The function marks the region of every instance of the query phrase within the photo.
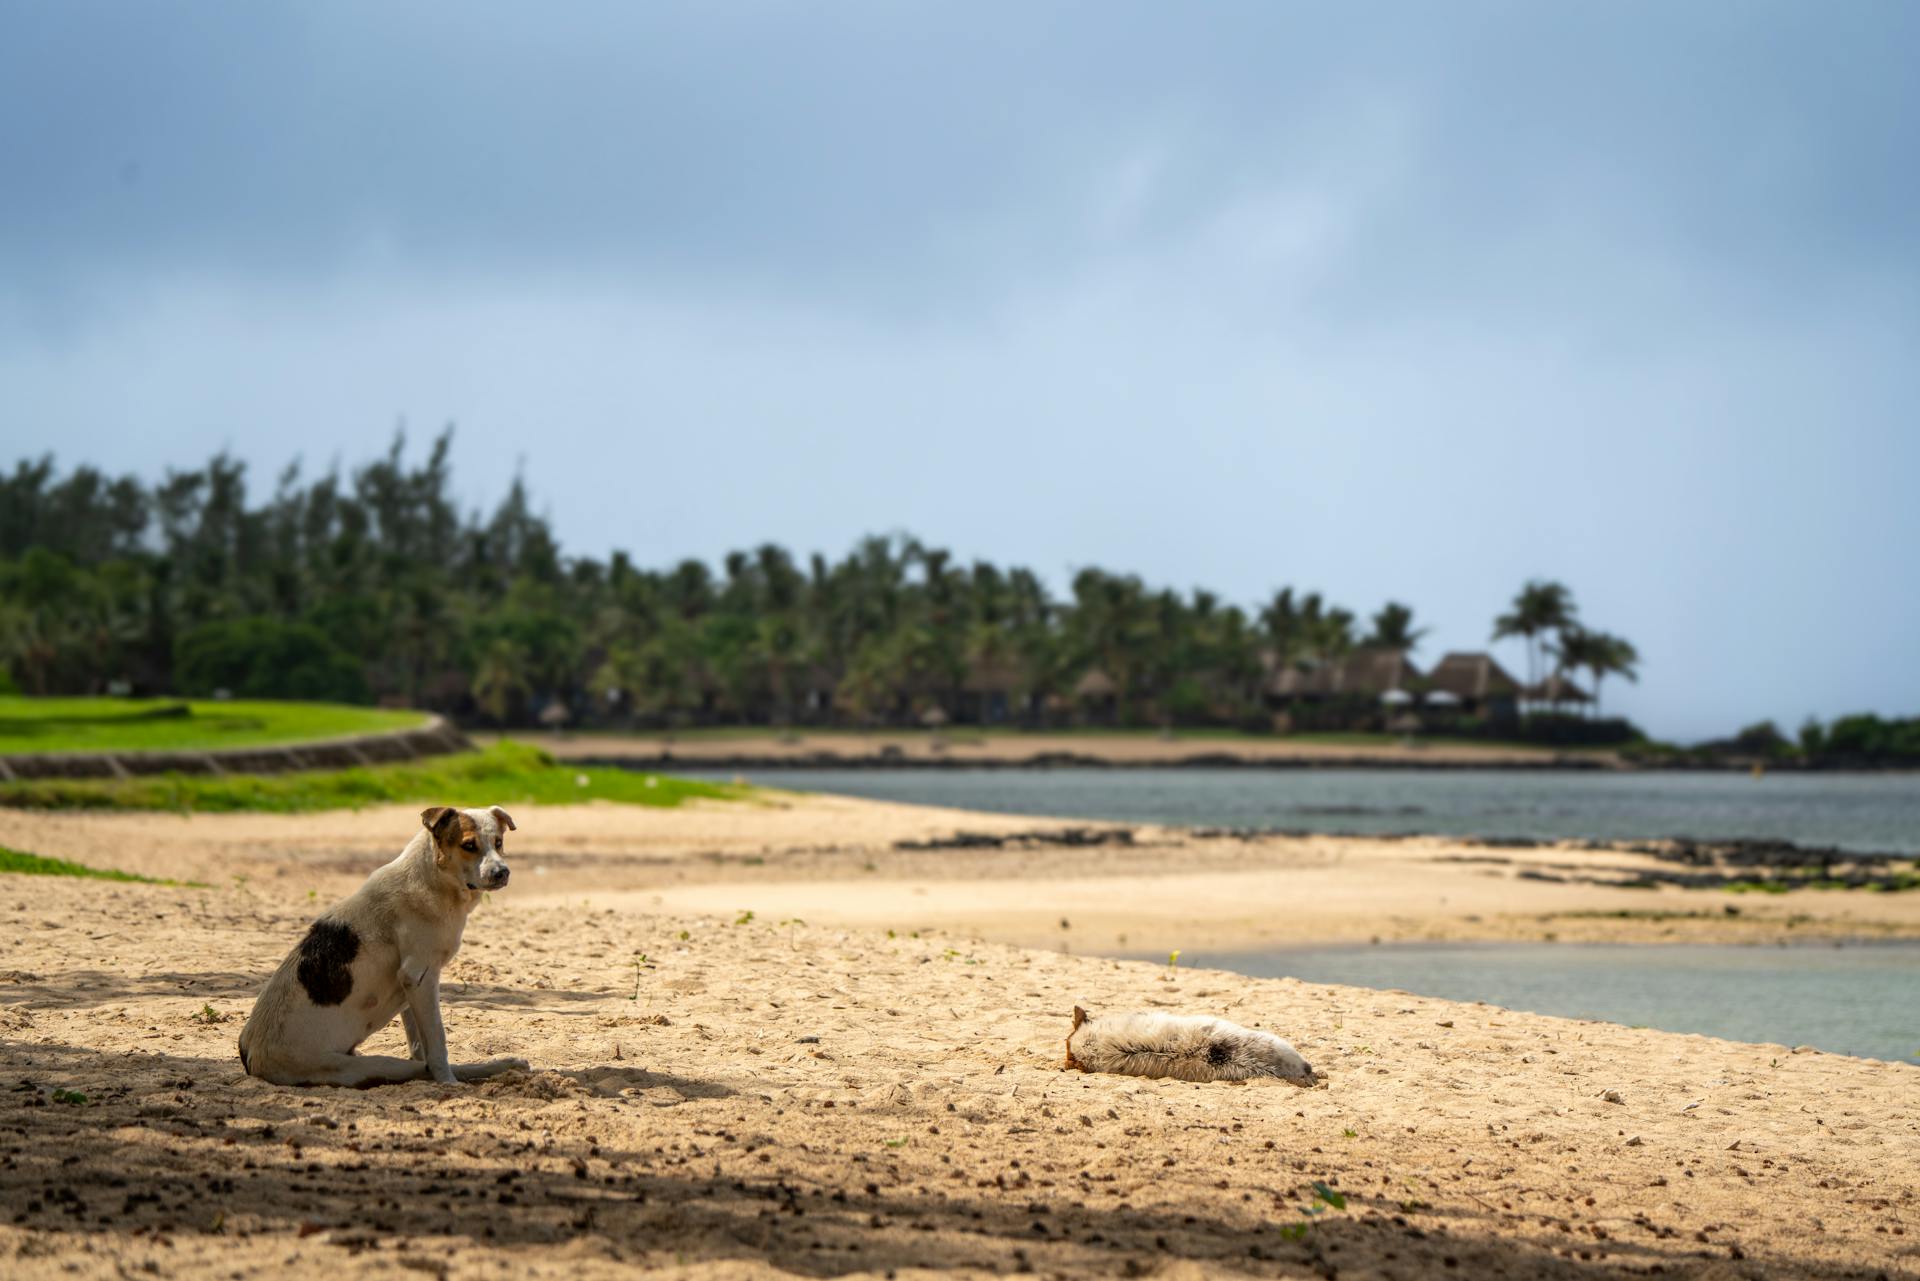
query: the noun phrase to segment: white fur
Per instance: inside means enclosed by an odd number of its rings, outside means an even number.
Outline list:
[[[516,826],[503,808],[457,810],[435,806],[422,813],[422,826],[396,859],[374,872],[355,894],[327,911],[316,925],[352,935],[351,962],[327,970],[344,988],[318,1004],[301,973],[305,943],[287,957],[266,984],[238,1041],[244,1070],[276,1084],[360,1086],[423,1079],[452,1083],[528,1067],[524,1059],[504,1058],[469,1064],[450,1064],[439,998],[440,972],[459,948],[468,916],[485,891],[505,886],[509,875],[502,849],[504,832]],[[409,1058],[356,1054],[360,1043],[400,1015],[409,1045]]]
[[[1200,1082],[1275,1077],[1307,1085],[1314,1081],[1312,1068],[1291,1044],[1279,1037],[1217,1018],[1152,1012],[1132,1012],[1093,1016],[1076,1006],[1074,1027],[1067,1040],[1067,1067],[1092,1072],[1109,1072],[1148,1077],[1167,1077]]]

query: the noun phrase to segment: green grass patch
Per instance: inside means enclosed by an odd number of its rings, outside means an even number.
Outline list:
[[[1728,893],[1741,894],[1750,893],[1783,894],[1788,893],[1794,886],[1780,880],[1740,880],[1728,882],[1723,888]]]
[[[1726,892],[1738,894],[1749,893],[1784,894],[1797,890],[1858,891],[1873,893],[1897,893],[1920,889],[1920,874],[1910,871],[1896,871],[1862,882],[1804,875],[1730,881],[1722,887]]]
[[[0,874],[59,876],[152,884],[176,884],[170,881],[163,881],[114,869],[101,869],[60,859],[46,857],[0,847]]]
[[[515,803],[564,804],[597,800],[670,808],[692,799],[740,800],[756,794],[753,788],[606,768],[583,768],[558,764],[544,750],[504,741],[479,752],[456,754],[412,763],[266,775],[190,775],[174,773],[118,779],[45,779],[0,783],[0,806],[44,810],[153,810],[179,812],[306,812],[394,803],[510,806]]]
[[[415,728],[425,723],[428,716],[419,712],[300,702],[0,697],[0,755],[64,752],[195,751],[271,746]]]

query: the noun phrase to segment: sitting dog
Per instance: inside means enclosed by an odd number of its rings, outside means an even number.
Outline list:
[[[1309,1086],[1316,1080],[1312,1068],[1290,1043],[1276,1036],[1214,1017],[1138,1012],[1090,1016],[1082,1007],[1074,1006],[1072,1028],[1066,1042],[1066,1069],[1090,1072],[1105,1072],[1203,1082],[1273,1077]]]
[[[459,948],[467,918],[483,891],[503,888],[510,874],[502,855],[503,831],[517,828],[503,808],[461,810],[437,805],[421,813],[422,827],[396,859],[375,871],[358,891],[317,920],[267,982],[238,1041],[241,1063],[249,1074],[280,1085],[368,1086],[429,1078],[442,1083],[474,1080],[529,1066],[517,1057],[450,1066],[439,998],[440,972]],[[399,1013],[403,1019],[411,1057],[355,1055],[355,1048]]]

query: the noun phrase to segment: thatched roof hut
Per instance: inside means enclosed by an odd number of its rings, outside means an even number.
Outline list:
[[[1521,694],[1521,685],[1489,655],[1483,652],[1454,652],[1444,656],[1426,678],[1429,689],[1442,690],[1457,697],[1464,703],[1475,704],[1491,699],[1513,699]]]
[[[1074,698],[1083,700],[1111,698],[1117,695],[1118,687],[1115,681],[1103,670],[1095,668],[1086,672],[1075,684],[1072,691]]]
[[[1341,658],[1305,670],[1291,665],[1282,667],[1270,676],[1265,687],[1267,694],[1279,699],[1332,697],[1346,695],[1377,697],[1391,691],[1412,692],[1423,683],[1422,675],[1403,651],[1387,649],[1361,649]]]
[[[1010,662],[975,662],[970,664],[961,686],[963,692],[975,694],[1011,694],[1024,688],[1026,681],[1025,674],[1019,666]]]

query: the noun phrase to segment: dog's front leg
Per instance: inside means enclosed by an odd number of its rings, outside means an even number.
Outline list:
[[[425,1062],[427,1057],[426,1047],[421,1035],[419,1024],[410,1008],[402,1007],[401,1016],[409,1048],[409,1058]]]
[[[439,1003],[439,970],[422,962],[409,960],[402,965],[401,976],[407,995],[407,1006],[414,1029],[418,1031],[429,1075],[438,1082],[452,1084],[457,1082],[448,1060],[448,1051]]]

